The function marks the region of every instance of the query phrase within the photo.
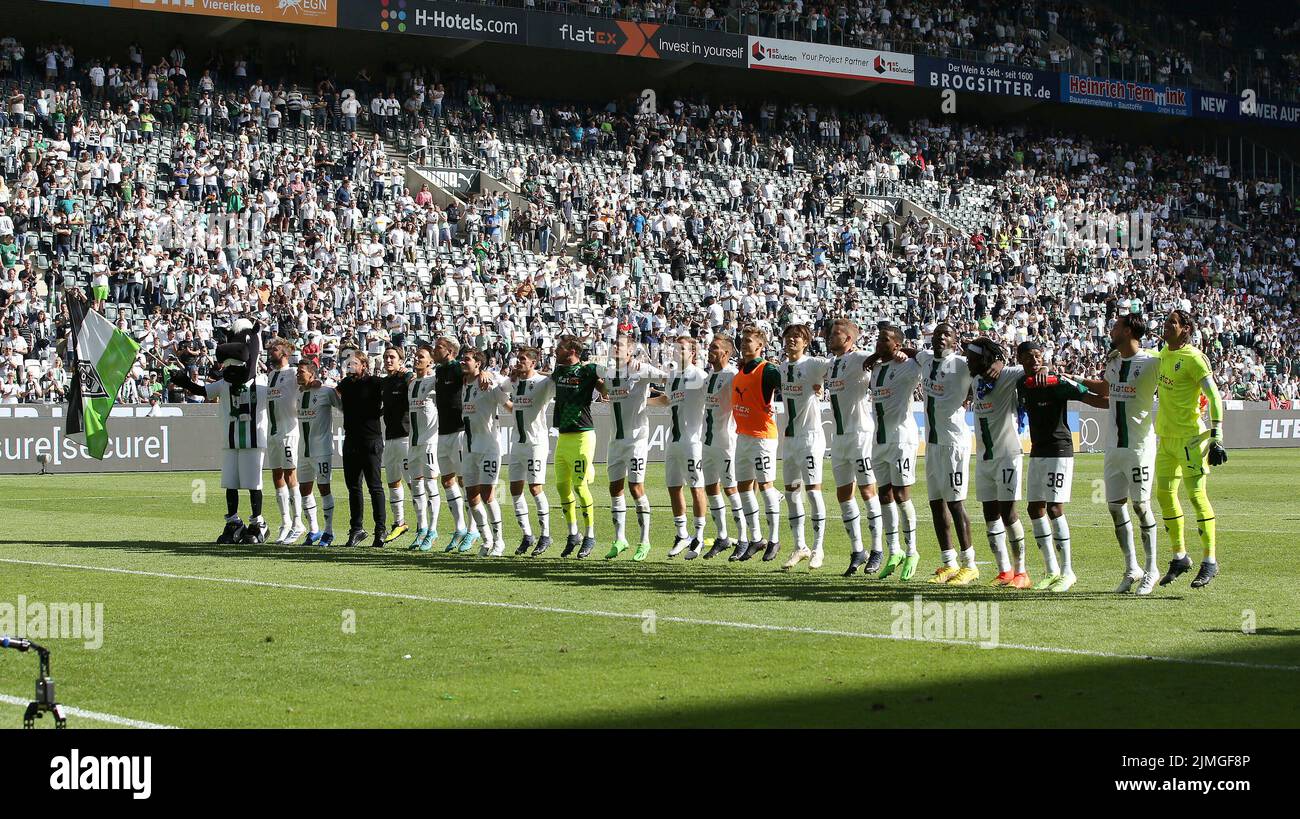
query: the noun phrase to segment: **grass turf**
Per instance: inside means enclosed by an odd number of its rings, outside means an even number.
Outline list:
[[[824,568],[777,571],[790,549],[788,529],[778,563],[667,560],[672,530],[661,466],[652,466],[647,485],[654,508],[655,549],[645,563],[601,559],[610,539],[608,497],[600,475],[594,484],[600,546],[589,560],[560,559],[564,528],[557,497],[551,496],[556,547],[540,559],[407,553],[404,540],[382,551],[213,545],[224,509],[216,474],[158,474],[0,478],[0,601],[103,602],[105,627],[102,647],[89,651],[76,639],[49,640],[60,698],[69,705],[137,720],[177,726],[936,726],[1296,726],[1300,712],[1275,706],[1290,699],[1300,675],[1297,574],[1291,551],[1300,523],[1290,484],[1300,457],[1288,450],[1238,451],[1211,479],[1223,573],[1207,590],[1190,590],[1190,575],[1144,599],[1112,595],[1123,566],[1100,490],[1101,456],[1079,456],[1069,517],[1079,584],[1066,595],[988,588],[995,567],[984,563],[980,585],[957,590],[922,582],[939,560],[927,507],[917,502],[921,567],[913,582],[840,577],[849,553],[831,488]],[[898,603],[911,605],[917,593],[928,601],[998,603],[1001,648],[888,639]],[[0,695],[29,697],[36,664],[31,657],[0,651]],[[508,555],[519,540],[507,496],[503,507]],[[974,543],[981,562],[991,559],[975,503]],[[0,702],[0,725],[19,725],[22,706]],[[339,497],[335,530],[346,531],[346,497]],[[1036,548],[1028,560],[1031,576],[1042,576]],[[1168,537],[1160,531],[1161,568],[1169,557]],[[1197,560],[1200,545],[1193,530],[1188,547]],[[440,522],[445,544],[450,518],[444,508]],[[270,492],[268,521],[279,525]],[[1241,631],[1252,611],[1256,633]],[[98,723],[73,716],[76,727]]]

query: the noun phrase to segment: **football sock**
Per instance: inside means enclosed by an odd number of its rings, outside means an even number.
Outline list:
[[[321,502],[321,507],[324,514],[324,531],[331,532],[333,531],[332,525],[335,506],[335,500],[333,494],[323,494]]]
[[[405,498],[404,487],[400,482],[396,487],[389,487],[389,504],[392,511],[393,521],[394,527],[404,524],[404,502]]]
[[[717,495],[712,495],[708,498],[710,513],[716,529],[718,538],[723,539],[728,538],[727,519],[727,503],[721,494]]]
[[[624,495],[619,495],[611,498],[611,508],[612,520],[614,528],[614,539],[616,542],[626,540],[626,501]]]
[[[227,509],[227,519],[232,520],[238,518],[238,507],[239,497],[238,490],[234,489],[226,489],[225,493]]]
[[[707,519],[705,516],[695,516],[694,521],[695,526],[694,527],[693,538],[701,542],[703,541]]]
[[[684,539],[688,537],[687,526],[687,518],[685,514],[673,516],[673,522],[675,529],[675,537]]]
[[[255,490],[249,490],[251,513],[251,520],[260,520],[262,516],[263,502],[263,494],[262,490]]]
[[[781,499],[780,492],[774,487],[768,487],[764,492],[764,502],[768,526],[769,535],[768,540],[774,543],[779,543],[779,523],[781,507]]]
[[[804,509],[801,490],[797,490],[785,492],[788,508],[788,521],[794,541],[794,548],[797,550],[805,548],[805,536],[803,523]]]
[[[911,498],[899,503],[902,536],[907,554],[912,555],[918,554],[916,546],[916,512]]]
[[[957,551],[950,549],[945,549],[941,551],[941,557],[944,566],[951,568],[957,568]]]
[[[1051,524],[1046,515],[1038,518],[1031,518],[1031,524],[1034,537],[1044,558],[1047,575],[1059,574],[1059,568],[1056,557],[1055,551],[1052,545],[1052,529]]]
[[[1027,572],[1025,541],[1025,535],[1022,521],[1018,516],[1008,529],[1008,538],[1010,550],[1016,562],[1015,572],[1023,574]]]
[[[754,489],[738,493],[741,497],[744,515],[748,521],[748,532],[750,541],[762,540],[761,531],[759,506]]]
[[[586,481],[579,481],[575,489],[585,528],[586,537],[594,537],[595,528],[594,499],[590,491],[590,487]]]
[[[969,547],[961,551],[961,557],[962,563],[965,568],[976,569],[976,555],[973,547]]]
[[[641,543],[646,544],[651,543],[650,536],[651,516],[650,501],[648,496],[643,495],[635,499],[638,524],[640,529]]]
[[[302,504],[305,510],[310,533],[314,534],[320,531],[319,527],[317,511],[317,506],[314,495],[302,496]]]
[[[550,537],[549,512],[549,500],[545,492],[543,492],[534,496],[534,500],[537,510],[538,526],[541,537]]]
[[[290,524],[290,517],[291,503],[289,493],[289,487],[286,485],[275,488],[276,504],[283,524]]]
[[[743,500],[739,491],[727,495],[727,501],[730,507],[736,530],[735,534],[737,542],[744,542],[748,540],[749,523]]]
[[[1145,570],[1153,573],[1157,571],[1156,520],[1148,502],[1135,502],[1133,506],[1139,529],[1144,552],[1145,564]]]
[[[892,501],[881,504],[883,531],[883,539],[891,554],[901,553],[900,541],[898,529],[899,525],[899,514],[898,505]]]
[[[516,518],[523,535],[530,538],[532,535],[530,516],[527,502],[523,494],[513,495],[513,506]]]
[[[426,481],[422,478],[418,478],[411,482],[411,492],[412,502],[415,510],[417,531],[423,531],[427,529],[428,513],[426,505]]]
[[[488,518],[489,528],[486,530],[491,533],[491,539],[494,544],[500,544],[502,541],[502,516],[499,502],[494,495],[492,500],[487,504],[488,508]]]
[[[852,552],[856,554],[863,551],[861,532],[859,508],[855,498],[840,502],[842,521],[846,532],[849,538]]]
[[[303,522],[303,499],[296,485],[290,488],[292,506],[293,520],[294,526],[301,527]]]
[[[1000,573],[1008,571],[1011,565],[1007,555],[1006,540],[1006,529],[1000,517],[990,521],[986,521],[987,532],[989,544],[994,556]]]
[[[1215,515],[1206,490],[1206,475],[1202,473],[1188,477],[1189,499],[1195,513],[1199,535],[1204,552],[1203,558],[1205,562],[1216,563],[1216,530]]]
[[[872,539],[872,552],[883,552],[882,509],[882,505],[877,495],[873,494],[867,498],[867,523]],[[895,530],[895,540],[897,535]]]
[[[826,517],[825,498],[820,490],[815,490],[809,495],[810,505],[810,519],[813,536],[813,552],[819,552],[823,551]]]
[[[484,538],[484,545],[491,545],[490,530],[488,527],[488,512],[486,504],[480,501],[471,503],[470,511],[473,519],[479,526]]]
[[[1052,520],[1052,528],[1056,549],[1060,552],[1061,566],[1061,574],[1073,574],[1072,568],[1070,532],[1068,523],[1064,514]]]
[[[467,530],[464,518],[464,502],[457,486],[454,482],[451,486],[445,488],[445,493],[446,504],[452,519],[453,531],[462,532]]]
[[[1109,510],[1115,525],[1116,537],[1125,559],[1126,571],[1133,574],[1139,569],[1133,535],[1133,531],[1128,506],[1125,501],[1108,503]]]

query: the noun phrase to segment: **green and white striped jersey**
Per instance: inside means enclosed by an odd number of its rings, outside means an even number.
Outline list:
[[[439,430],[439,416],[437,406],[436,393],[437,375],[431,373],[425,377],[412,376],[407,386],[407,400],[409,416],[409,447],[415,447],[434,443]]]
[[[1103,376],[1110,389],[1108,414],[1109,422],[1103,441],[1104,448],[1137,449],[1154,445],[1154,404],[1159,373],[1159,358],[1140,349],[1132,358],[1116,358],[1107,363]]]
[[[890,444],[901,444],[916,445],[918,438],[918,431],[911,407],[913,396],[921,377],[920,365],[911,358],[901,364],[891,360],[876,364],[872,369],[870,386],[875,427],[874,443],[879,445]]]
[[[732,413],[732,380],[737,373],[735,368],[729,365],[722,370],[709,373],[705,386],[705,408],[702,433],[702,441],[705,446],[719,447],[729,451],[734,447],[736,439],[735,423]]]
[[[995,380],[978,377],[973,379],[971,387],[972,405],[976,424],[977,460],[989,460],[1019,456],[1022,452],[1018,429],[1018,416],[1019,394],[1017,385],[1024,376],[1024,368],[1017,366],[1004,366]]]
[[[805,356],[793,362],[787,360],[777,365],[781,375],[781,393],[785,418],[779,423],[784,438],[815,439],[819,436],[824,437],[821,414],[821,403],[814,388],[824,385],[832,360]]]
[[[548,443],[550,424],[547,417],[547,410],[555,395],[555,382],[549,375],[535,374],[533,377],[510,382],[509,386],[514,406],[514,417],[516,429],[513,440],[515,444],[532,445]]]
[[[268,415],[267,410],[267,387],[264,380],[260,379],[234,387],[224,380],[209,382],[205,387],[207,398],[217,398],[224,449],[235,450],[265,449],[267,442]]]
[[[300,435],[300,456],[305,459],[325,460],[333,455],[333,409],[341,409],[341,401],[333,387],[322,386],[317,388],[300,389],[296,413]]]
[[[706,389],[709,377],[705,370],[692,364],[684,370],[671,370],[667,386],[667,396],[671,414],[670,425],[670,442],[686,441],[692,443],[702,442],[703,428],[706,410],[705,405],[708,396]]]
[[[297,404],[299,396],[296,368],[287,367],[270,372],[267,378],[268,404],[268,436],[284,439],[292,436],[298,432]]]
[[[971,433],[965,422],[964,402],[968,399],[972,381],[966,359],[952,352],[940,360],[929,350],[918,350],[917,361],[921,369],[925,403],[927,444],[961,447],[969,447]]]
[[[626,366],[615,365],[603,368],[602,376],[605,380],[612,411],[611,441],[646,439],[650,436],[647,409],[647,401],[652,383],[665,383],[668,379],[668,373],[645,362],[633,362]]]
[[[832,418],[832,432],[837,437],[845,436],[850,438],[871,437],[874,432],[875,423],[869,404],[870,373],[863,368],[864,363],[871,355],[870,351],[854,350],[831,359],[827,385]]]

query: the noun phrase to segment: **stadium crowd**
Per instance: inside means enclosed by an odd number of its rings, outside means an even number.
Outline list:
[[[1128,311],[1158,315],[1179,306],[1199,317],[1193,343],[1209,352],[1228,396],[1256,400],[1300,398],[1300,287],[1296,208],[1276,180],[1242,180],[1213,158],[1072,135],[921,120],[903,122],[862,110],[674,98],[651,113],[632,103],[596,109],[514,100],[489,78],[442,75],[424,67],[295,85],[258,75],[256,61],[240,54],[199,65],[179,46],[162,56],[132,46],[125,59],[79,60],[57,43],[31,49],[5,37],[0,124],[0,403],[60,401],[70,380],[61,352],[60,293],[65,286],[88,288],[93,304],[141,342],[142,353],[118,400],[130,403],[185,399],[164,389],[171,368],[204,373],[233,318],[252,313],[337,377],[341,350],[356,345],[375,353],[445,333],[503,365],[520,344],[550,350],[562,332],[588,336],[596,355],[606,355],[618,333],[632,334],[652,359],[678,334],[708,338],[755,323],[775,338],[788,322],[807,322],[819,333],[837,316],[898,323],[917,341],[941,320],[1012,342],[1041,339],[1061,370],[1092,373],[1099,369],[1111,318]],[[430,163],[476,164],[502,180],[504,190],[448,201],[424,185],[410,190],[406,155],[398,145]],[[1150,224],[1140,237],[1092,228]]]

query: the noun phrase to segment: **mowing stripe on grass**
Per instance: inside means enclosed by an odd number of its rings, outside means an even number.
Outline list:
[[[82,718],[115,725],[140,729],[174,729],[178,726],[158,724],[95,711],[91,711],[69,706],[63,706],[67,716]],[[0,703],[26,707],[29,703],[29,700],[0,693]]]
[[[325,593],[333,593],[441,604],[632,620],[644,620],[643,614],[545,606],[531,604],[435,597],[403,593],[305,585],[248,579],[179,574],[110,567],[4,558],[0,558],[1,563],[101,572],[134,576]],[[907,637],[889,634],[692,618],[673,616],[656,616],[656,622],[781,633],[911,642],[982,648],[978,641],[922,637]],[[1124,660],[1140,660],[1175,664],[1300,672],[1300,666],[1221,660],[1118,653],[1096,650],[999,642],[992,648]]]

